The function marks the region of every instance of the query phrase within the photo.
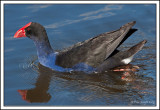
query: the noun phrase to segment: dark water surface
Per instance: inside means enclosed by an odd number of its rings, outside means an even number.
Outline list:
[[[5,5],[4,16],[5,29],[4,34],[4,86],[4,102],[5,106],[22,105],[28,106],[33,105],[46,105],[63,106],[61,105],[70,106],[78,106],[84,105],[91,106],[95,105],[104,106],[115,105],[113,106],[130,105],[156,105],[156,21],[156,9],[155,5],[115,5],[38,5],[26,5],[28,4],[13,5]],[[59,73],[42,66],[38,63],[36,51],[33,41],[27,38],[15,39],[13,37],[16,31],[23,26],[31,21],[40,23],[45,27],[52,46],[56,51],[67,47],[79,42],[95,36],[101,33],[114,30],[126,23],[134,20],[138,23],[133,27],[139,30],[124,42],[120,49],[124,50],[129,48],[133,45],[144,39],[148,40],[142,51],[139,52],[134,58],[131,64],[136,65],[140,67],[139,71],[130,73],[129,77],[122,78],[125,73],[121,72],[112,72],[97,74],[89,74],[73,72],[71,73]]]

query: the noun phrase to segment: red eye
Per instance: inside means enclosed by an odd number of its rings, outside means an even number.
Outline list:
[[[30,31],[30,28],[27,28],[27,31]]]
[[[29,27],[28,26],[25,30],[25,32],[27,36],[31,35],[31,28]]]

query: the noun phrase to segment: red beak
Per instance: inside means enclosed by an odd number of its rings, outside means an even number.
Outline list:
[[[31,22],[27,24],[21,28],[15,33],[14,38],[25,37],[26,37],[25,32],[25,28],[31,25],[32,22]]]

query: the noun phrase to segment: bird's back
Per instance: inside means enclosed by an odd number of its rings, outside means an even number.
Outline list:
[[[115,31],[109,32],[104,33],[83,42],[78,43],[71,47],[67,49],[60,52],[59,53],[56,58],[56,65],[58,65],[67,68],[73,67],[75,65],[79,63],[84,63],[89,65],[93,67],[97,67],[99,65],[107,58],[108,58],[121,42],[132,27],[135,23],[135,21],[128,23],[124,25],[119,29]]]

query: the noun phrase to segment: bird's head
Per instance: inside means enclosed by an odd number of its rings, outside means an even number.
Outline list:
[[[14,36],[14,38],[27,37],[35,41],[41,41],[48,40],[47,34],[45,29],[41,24],[34,22],[30,22],[24,26],[17,31]]]

